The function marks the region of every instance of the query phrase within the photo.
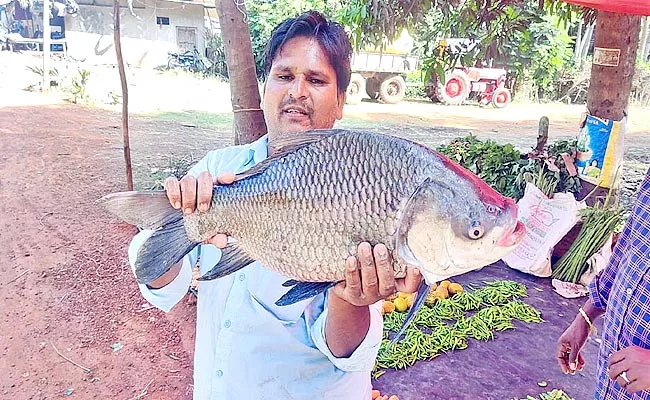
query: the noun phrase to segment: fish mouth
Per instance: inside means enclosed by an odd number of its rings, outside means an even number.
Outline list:
[[[512,247],[516,246],[521,243],[526,233],[526,229],[524,224],[520,221],[517,220],[516,224],[514,224],[512,228],[504,233],[502,237],[497,241],[497,245],[503,247]]]

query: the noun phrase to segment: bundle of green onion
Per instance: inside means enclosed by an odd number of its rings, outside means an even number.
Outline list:
[[[609,237],[616,229],[620,224],[622,220],[622,210],[615,206],[609,205],[609,195],[604,204],[597,203],[594,207],[590,207],[581,211],[583,225],[576,239],[567,252],[556,264],[553,269],[553,277],[559,280],[573,283],[577,283],[589,267],[587,262],[605,243]]]

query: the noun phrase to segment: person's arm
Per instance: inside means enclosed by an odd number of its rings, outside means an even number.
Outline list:
[[[198,258],[198,247],[184,257],[183,261],[176,266],[171,268],[179,268],[174,274],[167,273],[162,276],[169,280],[166,284],[159,286],[154,286],[143,284],[138,284],[141,293],[145,299],[153,305],[162,310],[167,312],[184,297],[191,283],[192,271],[192,267]],[[132,240],[128,251],[130,264],[133,271],[139,249],[143,244],[155,231],[151,230],[143,230],[136,235]],[[162,281],[162,277],[154,281],[150,282]]]
[[[583,314],[579,311],[570,325],[563,333],[557,342],[556,357],[563,372],[573,374],[584,366],[584,360],[581,351],[591,330],[597,319],[604,314],[615,279],[622,261],[622,253],[627,245],[629,233],[631,228],[628,221],[614,249],[612,256],[607,265],[592,281],[589,286],[590,295],[582,307]]]

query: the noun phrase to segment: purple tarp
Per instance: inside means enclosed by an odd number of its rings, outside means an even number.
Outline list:
[[[524,398],[528,395],[536,396],[553,389],[561,389],[577,400],[592,399],[595,386],[596,362],[599,344],[592,338],[588,340],[583,351],[586,362],[585,370],[575,375],[564,375],[560,369],[555,358],[556,341],[576,315],[578,308],[587,298],[565,299],[553,291],[550,278],[538,278],[518,272],[500,263],[476,271],[451,280],[464,284],[472,284],[476,287],[483,286],[483,281],[502,280],[513,280],[527,285],[529,297],[521,299],[541,311],[544,322],[539,324],[514,322],[515,330],[495,333],[495,339],[485,342],[469,339],[469,348],[444,354],[431,361],[419,361],[413,366],[400,371],[389,370],[377,380],[373,380],[373,387],[380,390],[383,394],[398,395],[401,400],[465,399],[472,400],[508,400],[514,398]],[[547,382],[547,387],[541,387],[537,384],[543,381]],[[599,330],[603,324],[597,323]]]

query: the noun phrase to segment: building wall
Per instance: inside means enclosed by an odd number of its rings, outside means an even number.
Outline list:
[[[133,0],[134,17],[124,0],[121,9],[121,40],[123,56],[126,63],[140,67],[153,67],[167,64],[167,51],[177,51],[177,27],[196,27],[196,46],[200,54],[204,54],[205,45],[204,8],[202,3],[195,4],[157,0]],[[80,0],[78,14],[65,16],[65,28],[69,55],[77,59],[84,59],[90,62],[111,64],[116,62],[113,33],[113,11],[112,0]],[[156,25],[157,17],[169,18],[169,25]],[[91,1],[94,5],[83,4]]]

